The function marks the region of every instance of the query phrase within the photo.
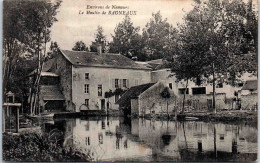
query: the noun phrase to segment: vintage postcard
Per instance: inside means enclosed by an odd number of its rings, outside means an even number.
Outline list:
[[[3,161],[35,162],[130,162],[248,162],[257,161],[258,147],[257,130],[258,114],[258,4],[258,0],[3,0],[3,13],[2,76],[3,80],[2,127],[2,151]]]

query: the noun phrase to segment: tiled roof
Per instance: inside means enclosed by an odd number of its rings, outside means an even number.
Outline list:
[[[40,94],[39,94],[41,99],[46,100],[65,100],[65,99],[63,95],[58,87],[59,86],[53,85],[44,85],[40,86]]]
[[[53,67],[53,64],[55,60],[54,58],[52,59],[50,59],[45,62],[44,62],[42,70],[42,72],[50,72],[52,67]],[[37,71],[37,69],[33,70],[31,73],[30,72],[28,76],[30,76],[36,73]]]
[[[257,84],[258,84],[257,80],[249,80],[248,82],[247,80],[242,88],[242,90],[257,90]]]
[[[61,50],[62,53],[66,59],[74,65],[79,66],[86,66],[101,67],[105,67],[131,69],[137,69],[150,70],[150,68],[149,68],[144,65],[137,64],[136,62],[122,55],[118,54],[109,53],[105,53],[99,54],[95,52],[73,51],[65,50]]]
[[[41,76],[46,76],[57,77],[60,76],[56,74],[51,72],[41,72]]]
[[[137,97],[146,90],[155,84],[156,83],[147,83],[149,84],[145,84],[132,87],[124,93],[122,97],[116,102],[116,104],[125,105],[131,104],[130,103],[131,98],[135,98]]]
[[[165,60],[161,59],[158,59],[154,60],[146,61],[146,63],[148,63],[153,70],[157,70],[169,68],[168,62]]]

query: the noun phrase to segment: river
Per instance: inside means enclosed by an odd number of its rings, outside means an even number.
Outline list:
[[[85,119],[80,118],[74,119],[57,119],[53,122],[48,123],[44,123],[42,128],[47,132],[53,129],[59,129],[64,133],[63,142],[63,147],[72,147],[89,154],[94,161],[255,161],[257,158],[257,127],[242,122],[238,124],[211,123],[198,121],[187,121],[183,122],[167,121],[158,121],[142,119],[130,119],[103,117],[93,117]]]

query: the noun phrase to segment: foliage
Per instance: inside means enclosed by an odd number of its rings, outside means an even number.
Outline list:
[[[105,98],[109,98],[113,96],[114,95],[112,91],[112,90],[107,91],[109,92],[105,92]]]
[[[86,44],[82,41],[77,41],[72,49],[74,51],[89,51],[88,48],[87,46],[86,48]]]
[[[126,15],[122,22],[119,23],[114,30],[114,35],[112,35],[113,39],[113,41],[109,44],[110,48],[110,52],[115,53],[119,53],[129,58],[136,57],[139,59],[137,60],[144,60],[146,59],[145,56],[141,55],[143,54],[142,50],[143,48],[143,44],[141,35],[139,34],[138,33],[140,29],[139,27],[134,27],[129,16],[127,15]]]
[[[147,54],[149,59],[159,59],[163,58],[168,55],[170,55],[173,47],[171,45],[171,41],[174,36],[177,33],[176,29],[171,26],[167,21],[167,19],[163,19],[160,13],[160,11],[156,12],[158,13],[154,13],[153,12],[152,17],[143,30],[142,39],[143,37],[144,43],[144,50],[145,54]]]
[[[37,56],[38,65],[35,67],[30,67],[34,70],[37,66],[37,78],[35,78],[35,82],[31,85],[32,91],[36,97],[38,92],[38,88],[37,83],[39,83],[39,74],[42,68],[42,64],[44,60],[46,53],[46,44],[50,39],[50,29],[53,23],[57,21],[55,17],[58,9],[62,1],[57,1],[52,4],[50,0],[44,1],[30,1],[22,0],[20,1],[5,1],[4,3],[3,28],[4,32],[3,37],[4,46],[3,53],[3,62],[4,68],[3,67],[4,76],[3,82],[4,92],[15,86],[16,79],[20,77],[21,79],[26,77],[26,74],[21,74],[25,76],[20,76],[17,67],[19,59],[23,60],[21,63],[27,62],[24,60],[33,60]],[[24,89],[19,88],[20,86],[16,90],[20,91]],[[25,69],[21,65],[22,70]],[[34,103],[30,100],[31,104]]]
[[[209,0],[202,2],[198,0],[193,9],[184,17],[184,23],[179,26],[179,37],[176,41],[176,50],[172,53],[176,55],[172,57],[176,60],[172,65],[172,70],[176,75],[177,79],[188,79],[193,78],[208,82],[209,83],[213,83],[213,107],[215,107],[215,83],[222,82],[226,79],[233,81],[236,77],[235,73],[238,71],[237,65],[240,65],[240,71],[249,65],[242,65],[237,63],[242,63],[240,58],[244,57],[244,52],[256,51],[254,43],[258,40],[253,40],[254,36],[248,36],[254,32],[249,32],[248,25],[249,22],[254,22],[254,18],[249,20],[247,9],[248,7],[242,0],[224,1]],[[225,75],[232,78],[224,77]],[[252,16],[253,11],[250,11]]]
[[[164,98],[170,98],[171,96],[170,91],[169,93],[169,88],[167,87],[166,86],[162,92],[161,91],[161,96]]]
[[[105,52],[106,42],[106,36],[104,35],[104,31],[102,27],[103,26],[98,26],[97,31],[95,35],[95,41],[93,42],[92,43],[90,47],[90,51],[93,52],[97,52],[97,46],[100,45],[101,45],[102,49],[102,52]]]
[[[120,88],[116,88],[116,90],[112,93],[115,95],[121,95],[125,93],[127,91]]]
[[[91,160],[89,155],[84,154],[71,148],[67,149],[62,147],[62,138],[64,134],[60,131],[56,130],[52,130],[50,133],[36,132],[20,134],[21,135],[13,135],[3,134],[3,160],[8,161],[87,161]]]
[[[51,41],[50,49],[49,47],[50,52],[48,52],[46,57],[45,60],[51,59],[58,55],[59,51],[59,47],[57,43],[58,42],[55,42]]]

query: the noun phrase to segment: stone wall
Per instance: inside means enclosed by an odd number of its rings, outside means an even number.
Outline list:
[[[167,85],[169,86],[170,82],[173,86],[173,90],[178,92],[178,89],[181,88],[185,88],[186,84],[186,81],[182,80],[178,82],[176,82],[177,80],[175,76],[169,76],[172,74],[170,70],[168,69],[162,69],[160,70],[152,71],[151,76],[151,81],[153,82],[157,82],[161,80],[164,80]],[[234,96],[234,92],[240,90],[241,90],[242,87],[234,87],[228,84],[224,83],[222,88],[215,87],[217,88],[215,90],[217,94],[225,93],[227,98],[233,98]],[[192,92],[192,88],[205,87],[206,87],[206,94],[209,94],[213,92],[213,89],[212,84],[202,83],[198,87],[194,81],[190,80],[189,81],[188,83],[189,95],[193,95]]]
[[[161,92],[165,89],[166,85],[162,82],[159,82],[157,83],[148,89],[139,96],[139,115],[152,114],[150,113],[157,114],[161,114],[173,113],[174,107],[177,102],[176,94],[171,96],[170,98],[166,99],[161,96]],[[167,109],[167,104],[168,106],[168,112]],[[173,90],[172,93],[173,94],[174,94]]]
[[[241,105],[242,109],[246,109],[244,110],[250,109],[254,109],[254,106],[257,105],[258,101],[258,94],[254,93],[255,94],[241,95]]]
[[[70,62],[66,60],[64,56],[60,53],[61,54],[56,57],[56,61],[53,63],[55,64],[54,69],[55,73],[59,75],[60,80],[60,84],[59,85],[66,100],[66,110],[75,112],[75,107],[72,101],[72,76],[71,72],[72,66]]]
[[[133,99],[131,99],[131,115],[138,115],[139,109],[138,111],[139,107],[139,99],[137,98]]]
[[[193,108],[196,110],[200,111],[201,110],[212,110],[210,109],[212,105],[208,103],[213,100],[213,95],[209,94],[202,94],[200,95],[186,95],[185,106]],[[226,101],[226,95],[224,94],[216,94],[215,98],[216,100],[216,108],[217,110],[224,109],[228,109],[230,104],[229,105]],[[181,105],[178,107],[182,108],[182,104],[183,95],[181,95],[180,98],[180,103]]]

